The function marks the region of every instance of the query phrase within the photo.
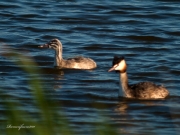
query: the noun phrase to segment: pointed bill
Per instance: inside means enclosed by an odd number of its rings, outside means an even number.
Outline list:
[[[113,66],[113,67],[108,70],[108,72],[110,72],[114,70],[116,70],[114,69],[118,66],[116,65]]]
[[[44,44],[44,45],[37,46],[40,48],[49,48],[49,45],[48,44]]]

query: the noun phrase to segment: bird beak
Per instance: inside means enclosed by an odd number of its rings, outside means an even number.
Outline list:
[[[113,66],[113,67],[108,70],[108,72],[110,72],[114,70],[116,70],[114,69],[118,66],[116,65]]]
[[[48,44],[44,44],[44,45],[37,46],[40,48],[49,48],[49,45]]]

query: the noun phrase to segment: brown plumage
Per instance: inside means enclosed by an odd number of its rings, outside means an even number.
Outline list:
[[[91,59],[90,58],[86,58],[81,56],[67,59],[68,60],[63,59],[62,54],[62,44],[58,39],[54,39],[52,40],[46,44],[39,46],[41,48],[51,48],[55,50],[54,66],[60,68],[78,69],[93,69],[97,67],[96,63]]]
[[[127,66],[124,57],[119,57],[115,56],[113,60],[113,66],[110,70],[109,68],[109,72],[114,70],[120,73],[120,85],[122,88],[122,90],[119,90],[119,96],[123,96],[123,95],[129,98],[147,99],[155,99],[166,98],[169,94],[168,90],[164,87],[159,85],[157,85],[151,82],[143,82],[131,85],[128,84],[128,78],[126,70],[127,70]]]

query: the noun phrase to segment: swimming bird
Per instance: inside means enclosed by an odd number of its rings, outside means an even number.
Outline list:
[[[120,80],[119,83],[122,89],[123,90],[119,89],[119,96],[124,96],[128,98],[146,99],[159,99],[166,98],[169,94],[168,90],[163,86],[157,85],[151,82],[142,82],[135,84],[131,85],[130,86],[128,82],[127,69],[127,65],[125,60],[124,57],[120,57],[114,56],[114,58],[112,64],[113,65],[112,68],[109,69],[108,72],[115,70],[117,72],[119,72],[119,76]]]
[[[61,44],[60,40],[56,39],[52,39],[51,41],[43,45],[38,46],[41,48],[50,48],[55,50],[54,65],[56,67],[60,68],[77,69],[93,69],[97,67],[97,66],[94,60],[90,59],[91,58],[86,58],[81,56],[67,59],[65,61],[62,56],[62,52],[63,48],[62,47],[62,42]]]

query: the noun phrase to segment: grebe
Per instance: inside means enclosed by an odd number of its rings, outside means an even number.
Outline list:
[[[62,54],[62,43],[57,39],[52,39],[51,41],[46,44],[39,46],[41,48],[51,48],[55,50],[54,66],[60,68],[78,69],[93,69],[97,67],[96,63],[91,59],[89,58],[85,58],[80,56],[78,57],[72,58],[66,59],[68,60],[63,59]]]
[[[158,99],[167,97],[169,94],[168,90],[165,87],[157,85],[151,82],[143,82],[131,85],[128,84],[128,78],[126,70],[127,70],[127,66],[124,57],[120,57],[114,56],[113,63],[113,67],[108,70],[108,72],[115,70],[115,71],[119,72],[120,76],[120,80],[119,83],[123,90],[119,89],[119,96],[123,96],[130,98],[147,99]]]

